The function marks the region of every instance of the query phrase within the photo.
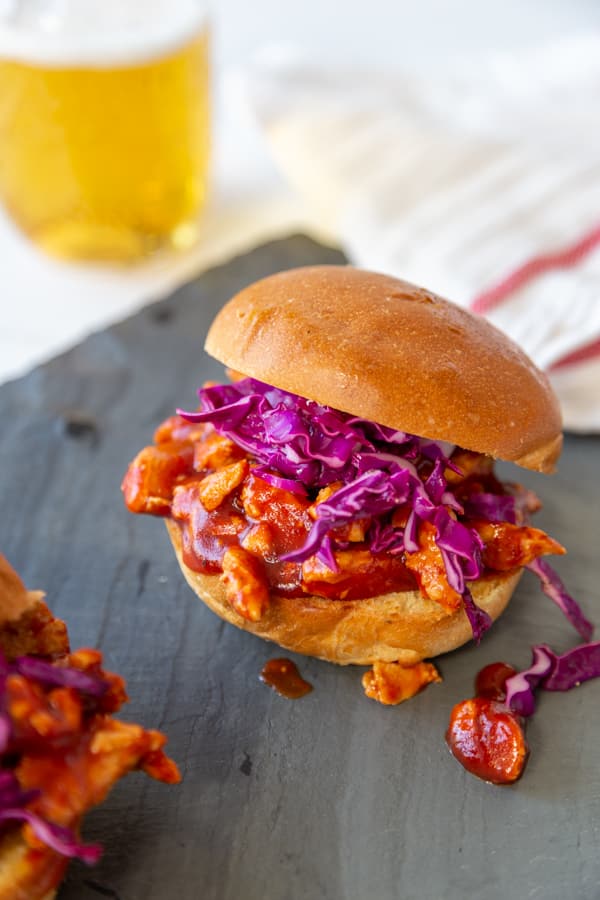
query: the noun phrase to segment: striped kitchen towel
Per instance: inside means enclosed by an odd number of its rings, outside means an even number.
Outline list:
[[[463,61],[442,75],[422,77],[394,72],[361,72],[312,64],[290,52],[264,53],[243,76],[244,97],[267,136],[276,159],[305,202],[313,231],[342,245],[353,264],[392,273],[423,285],[483,314],[512,336],[550,376],[561,400],[566,428],[600,432],[600,34],[565,40],[560,44],[517,54],[500,54]]]

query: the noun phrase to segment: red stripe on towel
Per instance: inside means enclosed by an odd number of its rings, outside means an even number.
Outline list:
[[[528,282],[553,269],[568,268],[576,265],[600,243],[600,224],[587,233],[575,243],[562,250],[551,253],[538,255],[522,265],[495,285],[478,295],[470,304],[471,311],[481,314],[489,313],[505,299]],[[567,363],[561,360],[553,364],[553,368]],[[571,361],[570,357],[576,354],[571,354],[563,359]]]
[[[560,358],[549,366],[549,371],[555,371],[573,365],[588,361],[600,355],[600,338],[578,348],[570,353]]]

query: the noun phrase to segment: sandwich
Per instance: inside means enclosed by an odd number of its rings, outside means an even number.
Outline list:
[[[98,860],[103,848],[82,842],[80,828],[84,814],[104,799],[110,789],[124,774],[140,768],[152,777],[171,784],[181,780],[176,765],[164,754],[165,737],[160,733],[114,719],[113,715],[127,699],[123,678],[102,669],[102,655],[88,648],[70,652],[66,625],[51,614],[40,591],[28,591],[4,557],[0,556],[0,900],[52,900],[70,859],[76,857],[91,865]]]
[[[506,460],[528,470],[553,472],[562,446],[560,409],[547,378],[511,340],[484,320],[424,289],[386,275],[340,266],[319,266],[286,271],[260,280],[240,292],[221,309],[207,334],[205,350],[228,368],[230,381],[206,384],[199,392],[199,409],[177,412],[156,429],[153,445],[142,449],[129,466],[122,485],[129,510],[163,517],[183,574],[193,590],[220,618],[293,651],[341,664],[414,666],[482,636],[506,607],[526,567],[538,574],[543,588],[586,639],[592,627],[543,556],[566,552],[558,542],[529,523],[540,502],[527,488],[500,480],[494,469],[495,460]]]

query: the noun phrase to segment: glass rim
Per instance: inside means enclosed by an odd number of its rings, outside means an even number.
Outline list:
[[[105,18],[101,26],[78,27],[71,30],[61,29],[59,23],[50,19],[36,28],[26,24],[19,24],[0,12],[0,60],[54,68],[117,68],[144,64],[174,53],[208,26],[208,3],[200,0],[164,0],[164,14],[148,18],[142,23],[134,20],[112,24]],[[109,4],[99,0],[105,14]],[[133,4],[128,0],[130,11]]]

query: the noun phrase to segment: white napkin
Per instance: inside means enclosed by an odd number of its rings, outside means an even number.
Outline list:
[[[265,132],[277,161],[305,201],[313,230],[340,243],[354,264],[394,274],[428,287],[465,305],[537,256],[569,250],[600,225],[600,33],[529,52],[462,61],[443,77],[408,77],[399,72],[361,72],[314,65],[286,50],[263,53],[240,80],[245,98]],[[547,370],[560,397],[567,429],[600,432],[600,240],[571,267],[555,267],[527,281],[488,312],[490,319],[520,343],[539,365]],[[585,361],[563,363],[577,350]]]

